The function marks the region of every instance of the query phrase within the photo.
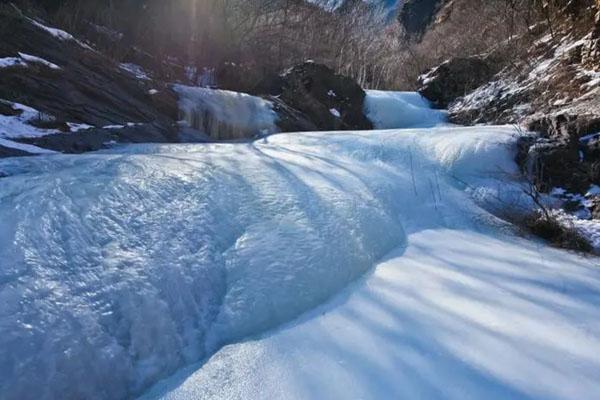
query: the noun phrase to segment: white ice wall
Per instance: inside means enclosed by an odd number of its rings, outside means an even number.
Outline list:
[[[247,94],[229,91],[179,85],[175,85],[174,89],[179,94],[179,106],[182,120],[190,127],[198,130],[216,140],[226,140],[256,137],[274,133],[278,131],[276,124],[277,115],[273,110],[271,103],[259,97],[251,96]]]

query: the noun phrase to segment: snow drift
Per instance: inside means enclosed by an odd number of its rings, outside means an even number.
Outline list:
[[[178,145],[139,145],[97,154],[1,160],[0,169],[10,176],[0,179],[0,283],[0,349],[0,384],[3,399],[54,398],[125,398],[182,366],[200,360],[225,344],[268,330],[318,305],[369,269],[378,259],[406,240],[405,227],[409,220],[441,223],[420,213],[424,201],[460,213],[468,201],[462,190],[453,189],[456,175],[467,182],[488,174],[491,167],[513,169],[512,154],[513,131],[508,128],[468,128],[365,133],[283,134],[248,144]]]
[[[229,91],[179,85],[175,85],[174,89],[179,94],[179,106],[182,119],[189,127],[196,129],[216,140],[224,140],[250,138],[274,133],[278,131],[276,124],[277,116],[270,102],[261,98],[242,93]]]

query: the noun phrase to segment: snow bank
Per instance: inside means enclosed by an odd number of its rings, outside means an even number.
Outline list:
[[[276,124],[277,115],[273,110],[271,103],[261,98],[242,93],[179,85],[173,86],[179,96],[179,107],[182,118],[189,127],[199,130],[213,138],[222,140],[247,138],[274,133],[278,131]]]
[[[151,80],[151,79],[144,69],[140,66],[136,64],[130,63],[120,63],[120,68],[129,73],[138,79],[143,80]]]
[[[53,154],[58,153],[51,150],[45,149],[32,145],[16,142],[0,138],[0,146],[20,150],[32,154]]]
[[[75,41],[76,39],[70,34],[62,30],[56,28],[50,27],[47,26],[39,22],[32,19],[29,19],[32,24],[48,33],[49,34],[59,40],[64,41],[72,40]]]
[[[376,129],[390,129],[424,127],[432,127],[440,124],[444,122],[446,118],[445,112],[431,109],[429,102],[416,92],[391,92],[372,90],[368,90],[365,100],[365,113],[374,125]]]
[[[93,51],[93,49],[88,45],[78,40],[71,34],[63,30],[56,28],[47,26],[31,18],[27,18],[33,25],[49,34],[56,39],[60,41],[73,41],[85,48]]]
[[[43,65],[51,69],[56,70],[60,70],[61,68],[57,65],[46,60],[42,58],[35,56],[19,52],[19,56],[27,63],[35,63]]]
[[[0,68],[6,68],[21,67],[25,67],[28,65],[19,57],[3,57],[5,58],[0,58]]]
[[[19,57],[10,57],[0,58],[0,68],[22,67],[26,67],[30,64],[41,64],[51,69],[58,70],[62,69],[60,67],[42,58],[34,56],[19,52]]]
[[[11,106],[19,115],[4,115],[0,114],[0,138],[8,139],[40,137],[51,134],[60,133],[60,131],[53,129],[46,129],[38,128],[29,124],[32,122],[46,117],[43,114],[32,108],[22,104],[9,102],[1,100],[1,101]]]
[[[49,158],[0,160],[0,169],[10,176],[0,179],[0,305],[0,395],[3,399],[64,398],[116,399],[129,397],[186,365],[212,354],[221,346],[271,329],[322,303],[361,275],[390,250],[405,243],[410,232],[445,227],[465,227],[473,219],[486,215],[463,193],[464,182],[506,188],[505,181],[484,180],[491,166],[515,169],[511,145],[514,141],[512,128],[439,129],[349,133],[281,134],[250,143],[195,145],[139,145],[74,157],[59,155]],[[223,93],[224,99],[240,97]]]

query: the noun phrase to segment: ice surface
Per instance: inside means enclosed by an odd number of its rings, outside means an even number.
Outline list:
[[[277,330],[260,340],[229,346],[218,352],[172,396],[193,392],[197,397],[266,398],[320,397],[378,397],[387,391],[429,398],[428,394],[482,393],[488,383],[501,394],[540,393],[593,393],[591,383],[600,369],[592,356],[598,348],[598,272],[588,267],[594,262],[501,235],[492,216],[478,205],[512,192],[508,176],[518,170],[513,162],[515,133],[511,127],[472,127],[363,132],[282,134],[247,143],[127,146],[93,154],[0,160],[0,210],[0,398],[8,400],[81,398],[116,399],[131,397],[186,365],[198,362],[226,345],[254,338],[322,304],[362,275],[391,250],[408,246],[390,268],[377,268],[365,281],[283,331]],[[548,389],[531,390],[536,372],[549,382]],[[169,393],[179,375],[149,395]],[[437,376],[457,378],[456,384],[448,378],[431,384]]]
[[[408,231],[408,245],[393,252],[363,280],[325,305],[308,314],[300,321],[259,339],[225,347],[195,372],[185,371],[159,386],[143,399],[188,400],[219,399],[419,399],[436,400],[492,399],[592,400],[600,398],[600,361],[597,356],[600,346],[599,301],[600,274],[596,262],[499,234],[468,229],[434,229]],[[431,212],[442,217],[444,213],[431,208]]]
[[[274,133],[278,131],[276,123],[277,116],[272,107],[272,103],[261,98],[242,93],[229,91],[179,85],[173,86],[179,96],[179,106],[182,118],[189,127],[197,129],[215,139],[234,139],[247,138]]]
[[[486,163],[511,165],[511,129],[478,129],[368,133],[280,135],[248,144],[233,144],[126,147],[119,152],[22,160],[2,160],[0,167],[11,175],[0,180],[0,213],[1,302],[0,362],[3,398],[123,398],[181,367],[209,355],[220,346],[277,326],[318,305],[369,269],[376,260],[406,240],[404,215],[416,217],[423,204],[444,205],[431,185],[437,181],[444,196],[450,196],[448,174],[461,174],[465,162],[474,162],[478,152]],[[413,161],[414,186],[408,166]]]
[[[376,129],[389,129],[423,127],[432,127],[442,123],[446,120],[446,115],[443,111],[431,109],[429,102],[416,92],[392,92],[372,90],[368,90],[365,100],[365,113],[374,125]]]

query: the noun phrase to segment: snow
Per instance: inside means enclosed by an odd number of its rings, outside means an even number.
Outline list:
[[[45,31],[55,38],[62,41],[76,41],[76,39],[70,34],[62,30],[55,28],[49,27],[35,20],[31,19],[28,20],[37,27]]]
[[[341,114],[340,114],[339,110],[338,110],[334,108],[333,108],[329,110],[332,115],[337,118],[341,118]]]
[[[31,122],[45,117],[40,112],[30,107],[17,103],[7,102],[0,100],[10,105],[15,110],[19,110],[21,114],[14,116],[0,114],[0,139],[7,139],[40,137],[51,134],[60,133],[60,131],[53,129],[44,129],[35,127],[29,124]]]
[[[78,123],[67,123],[68,126],[71,132],[78,132],[84,130],[94,129],[96,127],[88,124]]]
[[[58,70],[62,69],[57,65],[46,60],[42,58],[34,56],[19,52],[19,56],[27,63],[36,63],[41,64],[51,69]]]
[[[586,196],[600,196],[600,186],[596,185],[591,185],[591,187],[590,188],[586,194]]]
[[[377,129],[409,128],[414,127],[430,127],[438,125],[444,122],[446,118],[446,114],[442,111],[436,110],[432,110],[429,102],[416,92],[391,92],[372,90],[367,90],[365,101],[365,113]]]
[[[581,143],[585,143],[584,144],[596,139],[600,139],[600,132],[597,133],[589,134],[581,137],[579,140]]]
[[[179,94],[179,107],[182,118],[187,126],[201,131],[214,139],[235,139],[246,138],[278,132],[278,128],[276,124],[277,115],[273,110],[272,103],[259,97],[251,96],[247,94],[229,91],[179,85],[175,85],[174,90]]]
[[[3,57],[5,58],[0,58],[0,68],[25,67],[28,65],[20,58],[16,57]]]
[[[53,154],[57,152],[51,150],[45,149],[32,145],[16,142],[5,139],[0,138],[0,146],[19,150],[24,151],[28,153],[35,154]]]
[[[129,73],[138,79],[143,80],[151,80],[151,79],[141,66],[131,63],[120,63],[120,68]]]
[[[51,69],[58,70],[62,69],[60,67],[42,58],[34,56],[19,52],[19,57],[10,57],[0,58],[0,68],[21,67],[27,67],[30,63],[41,64]]]

